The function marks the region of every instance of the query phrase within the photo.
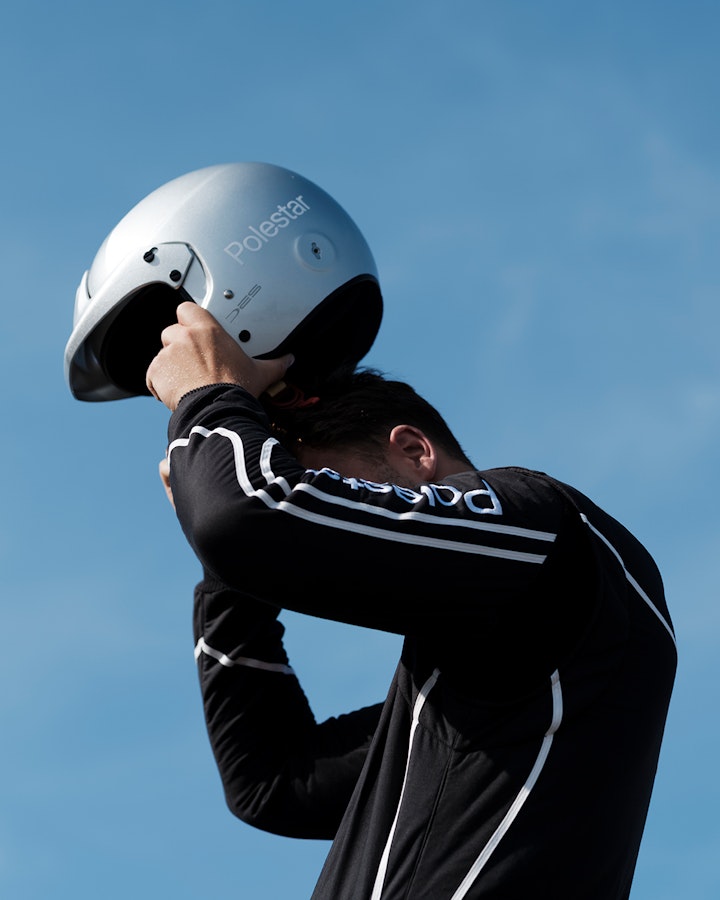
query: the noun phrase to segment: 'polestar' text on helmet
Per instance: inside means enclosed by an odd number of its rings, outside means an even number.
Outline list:
[[[162,329],[175,321],[175,309],[188,299],[207,309],[250,356],[266,358],[292,352],[296,359],[289,376],[299,383],[323,376],[343,364],[355,364],[369,351],[381,323],[382,303],[376,267],[368,245],[354,222],[337,202],[311,181],[286,169],[265,163],[249,162],[213,166],[188,173],[161,186],[136,205],[106,237],[76,293],[73,330],[65,350],[65,374],[72,393],[78,400],[103,401],[148,394],[144,379],[148,365],[159,350]]]

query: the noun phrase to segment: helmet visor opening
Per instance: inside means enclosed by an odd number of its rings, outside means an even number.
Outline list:
[[[110,381],[119,387],[135,395],[149,395],[146,385],[146,372],[151,362],[162,347],[160,336],[165,327],[177,321],[176,310],[179,304],[192,298],[181,288],[177,289],[163,283],[153,283],[135,292],[113,320],[104,337],[99,353],[99,360]]]

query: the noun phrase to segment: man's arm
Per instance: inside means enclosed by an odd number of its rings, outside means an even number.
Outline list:
[[[526,630],[526,640],[537,640],[537,616],[543,613],[551,631],[555,616],[538,603],[538,588],[549,604],[556,591],[542,592],[541,582],[561,529],[567,530],[568,510],[563,498],[542,479],[493,472],[491,485],[476,473],[454,476],[440,485],[425,484],[416,490],[392,484],[371,484],[327,470],[307,471],[271,437],[269,423],[257,396],[278,378],[288,361],[249,359],[207,312],[189,303],[178,307],[178,323],[163,331],[163,348],[148,369],[148,385],[174,412],[169,425],[169,458],[179,521],[198,558],[219,582],[275,605],[322,617],[409,635],[426,635],[450,648],[460,635],[472,635],[478,653],[507,656],[516,654],[518,631]]]
[[[206,575],[195,591],[194,627],[199,676],[209,737],[231,811],[242,820],[264,830],[293,837],[332,839],[352,793],[380,714],[381,704],[317,723],[282,646],[283,627],[277,620],[278,609],[232,590]]]
[[[382,703],[317,724],[282,645],[283,627],[277,620],[279,609],[228,588],[208,575],[196,586],[193,622],[196,656],[207,729],[230,811],[248,824],[286,836],[333,839],[361,769],[382,708]],[[175,507],[166,459],[160,463],[160,477],[171,505]]]
[[[243,389],[229,385],[214,385],[186,394],[170,421],[170,470],[179,521],[197,556],[219,581],[277,606],[325,618],[403,634],[434,634],[444,626],[463,631],[471,627],[479,639],[485,624],[513,618],[513,603],[527,594],[553,547],[562,504],[550,491],[527,508],[501,506],[488,484],[474,474],[442,486],[426,486],[415,491],[395,485],[362,482],[328,470],[307,471],[271,437],[263,408]]]

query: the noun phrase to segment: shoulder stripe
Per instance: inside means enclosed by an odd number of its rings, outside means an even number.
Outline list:
[[[432,537],[415,533],[411,534],[386,530],[372,525],[364,525],[354,521],[348,521],[310,511],[286,501],[281,501],[275,508],[315,524],[326,525],[334,528],[398,543],[411,544],[436,549],[443,549],[475,555],[480,555],[541,565],[546,559],[546,555],[506,549],[487,545],[473,544],[441,538]]]
[[[256,490],[250,481],[245,464],[243,443],[241,437],[234,431],[221,427],[211,430],[201,426],[194,426],[190,431],[188,437],[177,439],[170,444],[167,453],[167,460],[171,465],[171,456],[174,450],[187,447],[193,435],[197,435],[206,438],[216,435],[227,438],[232,445],[236,477],[239,485],[247,496],[259,498],[269,506],[275,506],[275,500],[262,489]],[[290,488],[285,479],[272,477],[270,481],[268,476],[272,474],[269,468],[269,461],[272,447],[278,442],[270,438],[263,446],[261,457],[261,468],[268,483],[278,483],[286,495],[290,493]]]
[[[178,438],[169,445],[167,456],[169,462],[174,451],[188,446],[193,435],[205,438],[215,435],[226,438],[231,443],[237,481],[246,496],[259,499],[269,508],[284,512],[314,523],[390,541],[417,545],[534,564],[543,564],[546,554],[519,551],[415,534],[398,533],[378,526],[360,524],[309,510],[287,499],[294,492],[284,477],[274,475],[271,464],[272,450],[278,442],[270,437],[263,445],[260,462],[262,474],[268,487],[277,485],[286,499],[278,500],[264,488],[256,489],[249,478],[245,462],[243,441],[238,433],[222,426],[211,430],[201,426],[193,426],[187,438]],[[401,513],[329,494],[312,485],[302,482],[295,486],[295,491],[317,499],[329,506],[358,510],[376,517],[396,521],[410,520],[423,524],[441,524],[443,528],[458,528],[551,543],[557,536],[553,533],[480,521],[441,519],[428,514],[410,511]]]
[[[296,485],[295,490],[305,493],[332,505],[362,510],[375,515],[399,521],[413,520],[422,523],[435,524],[442,522],[443,527],[460,527],[465,529],[489,532],[546,542],[552,542],[558,537],[555,533],[493,523],[486,520],[480,521],[449,519],[441,519],[430,514],[412,511],[397,513],[382,507],[377,507],[358,501],[352,500],[325,492],[313,485],[302,482]]]
[[[584,513],[580,514],[582,520],[590,529],[605,545],[615,557],[623,569],[625,576],[629,583],[652,611],[664,627],[675,645],[677,647],[675,635],[671,626],[638,583],[627,569],[623,560],[620,554],[607,538],[592,524]]]

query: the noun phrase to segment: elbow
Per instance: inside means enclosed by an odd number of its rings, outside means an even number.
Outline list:
[[[257,785],[241,791],[234,785],[225,784],[225,802],[232,815],[244,823],[257,829],[277,834],[280,823],[274,821],[274,817],[267,812],[269,794],[266,785]]]
[[[232,587],[241,582],[244,586],[252,572],[266,571],[265,560],[270,542],[264,540],[262,530],[256,526],[256,519],[253,515],[241,516],[233,515],[219,505],[208,504],[201,509],[193,510],[191,515],[179,518],[186,536],[199,561],[222,582]],[[248,566],[249,559],[253,565]]]
[[[333,840],[338,823],[327,821],[328,817],[301,799],[292,789],[282,789],[277,785],[254,787],[241,793],[231,790],[226,786],[225,797],[227,806],[231,813],[242,822],[259,830],[283,837]]]

